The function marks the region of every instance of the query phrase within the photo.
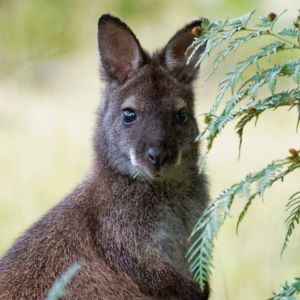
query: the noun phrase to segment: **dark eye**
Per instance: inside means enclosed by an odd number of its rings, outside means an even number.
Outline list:
[[[186,109],[184,108],[180,110],[176,113],[176,121],[179,123],[186,123],[188,119],[188,113]]]
[[[123,109],[123,124],[126,125],[127,125],[134,122],[135,120],[136,122],[137,117],[136,113],[131,109],[130,108],[127,108]]]

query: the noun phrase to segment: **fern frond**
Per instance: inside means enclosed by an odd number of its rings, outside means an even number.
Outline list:
[[[64,296],[65,294],[65,290],[67,285],[72,279],[79,271],[81,267],[81,265],[77,263],[76,263],[72,265],[61,275],[61,276],[57,278],[49,292],[47,298],[47,300],[56,300]]]
[[[276,182],[283,179],[285,176],[299,168],[300,168],[300,162],[290,163],[288,158],[284,160],[279,160],[270,164],[264,169],[256,174],[253,181],[256,181],[258,185],[255,193],[254,193],[248,198],[246,203],[243,209],[238,218],[236,229],[237,233],[239,228],[239,227],[245,216],[254,198],[258,196],[262,197],[266,189],[269,188]]]
[[[223,127],[230,121],[234,120],[236,114],[231,115],[231,112],[235,106],[247,97],[254,98],[259,88],[268,83],[273,94],[278,76],[288,76],[292,75],[294,71],[300,63],[299,59],[289,62],[283,66],[279,65],[258,73],[250,78],[239,88],[239,92],[226,102],[224,110],[218,117],[215,113],[220,103],[223,99],[227,90],[231,89],[232,93],[239,80],[240,81],[245,70],[251,65],[255,63],[256,64],[258,60],[264,57],[269,57],[273,54],[285,49],[284,44],[280,42],[274,43],[274,42],[260,49],[263,49],[256,54],[249,57],[239,62],[236,67],[226,74],[224,80],[220,82],[220,89],[209,113],[209,115],[214,115],[216,118],[211,118],[209,123],[205,129],[201,133],[201,139],[208,138],[210,142],[208,147],[210,148],[215,138]],[[247,84],[248,86],[244,88]]]
[[[198,47],[202,45],[206,44],[206,48],[204,50],[200,55],[199,59],[196,64],[197,66],[208,57],[211,53],[214,50],[227,40],[228,40],[236,33],[240,31],[246,27],[251,17],[255,11],[252,11],[243,16],[239,18],[229,20],[221,21],[211,22],[207,19],[201,17],[201,21],[202,34],[197,38],[195,40],[189,48],[189,50],[192,49],[191,54],[189,55],[187,63],[189,64],[192,58],[195,54]]]
[[[282,14],[277,15],[273,13],[261,19],[254,29],[247,26],[254,13],[252,12],[240,18],[222,21],[212,22],[203,19],[200,37],[196,38],[192,45],[194,56],[196,47],[206,44],[206,48],[199,57],[198,64],[202,62],[225,41],[229,47],[216,53],[211,72],[209,72],[208,77],[218,69],[221,63],[234,51],[245,45],[250,41],[265,36],[272,38],[271,42],[258,49],[255,53],[239,61],[230,71],[226,73],[224,78],[219,84],[219,89],[210,110],[205,116],[206,127],[201,132],[198,138],[207,141],[207,148],[205,154],[199,162],[203,166],[216,138],[228,123],[237,120],[236,130],[239,136],[241,146],[245,126],[254,119],[258,119],[264,111],[281,107],[297,108],[298,112],[297,128],[300,122],[300,58],[277,64],[271,63],[271,57],[280,52],[289,50],[300,51],[300,13],[294,28],[285,28],[275,32],[274,28]],[[195,278],[203,286],[210,276],[213,265],[213,251],[216,237],[220,228],[229,214],[233,202],[237,197],[246,199],[246,202],[238,218],[237,225],[237,230],[252,204],[257,197],[263,197],[266,190],[276,182],[282,180],[289,174],[300,168],[300,153],[294,149],[290,149],[291,156],[281,160],[274,161],[258,172],[248,174],[244,179],[221,192],[215,200],[207,208],[198,221],[190,237],[192,244],[187,255]],[[287,233],[284,245],[284,249],[294,229],[300,218],[300,195],[296,194],[291,198],[289,206],[290,215],[287,219]],[[282,78],[289,79],[292,84],[297,85],[289,90],[276,91],[278,84]],[[266,86],[269,91],[265,97],[258,97]],[[243,81],[247,70],[253,73]],[[226,102],[224,101],[230,91],[232,94]],[[262,67],[261,60],[267,63],[267,67]],[[249,68],[256,65],[256,69],[254,72]],[[222,103],[224,108],[220,109]]]
[[[298,117],[297,122],[296,131],[298,131],[298,129],[300,122],[300,101],[297,105]]]
[[[215,239],[219,230],[225,219],[227,213],[229,212],[233,197],[233,192],[229,189],[222,192],[212,204],[208,206],[194,228],[189,239],[193,243],[187,253],[187,257],[190,264],[190,271],[194,274],[194,278],[200,283],[200,287],[204,288],[210,276],[212,267],[213,267],[212,260]]]
[[[267,300],[296,300],[296,295],[300,293],[300,278],[295,278],[295,280],[292,284],[288,284],[287,282],[284,283],[277,292],[273,293],[273,296]]]
[[[213,103],[211,108],[210,113],[214,114],[217,110],[227,91],[229,90],[233,93],[236,86],[238,82],[242,80],[244,72],[252,65],[258,65],[258,61],[266,57],[269,62],[272,55],[276,54],[279,52],[289,49],[283,42],[277,41],[269,44],[263,47],[256,53],[248,57],[237,63],[236,67],[229,71],[225,76],[224,80],[221,81],[219,85],[219,91]],[[254,79],[250,81],[255,81]],[[256,79],[257,77],[252,78]]]
[[[286,37],[294,38],[298,36],[299,34],[299,30],[297,30],[294,28],[285,28],[278,32],[279,35]]]
[[[273,19],[271,19],[267,16],[258,18],[260,19],[260,22],[255,26],[259,27],[262,27],[267,29],[272,30],[274,26],[278,21],[281,16],[286,12],[288,11],[286,10],[285,10],[282,12]]]
[[[241,47],[252,39],[259,37],[262,33],[259,31],[252,31],[254,32],[250,32],[247,36],[239,37],[229,42],[229,43],[227,48],[223,50],[218,52],[214,61],[213,67],[209,74],[208,75],[205,80],[207,80],[212,76],[219,66],[225,59],[228,56],[239,48]]]
[[[281,256],[287,247],[288,241],[289,243],[290,238],[293,233],[297,223],[298,225],[300,221],[300,191],[295,193],[289,198],[289,201],[287,205],[287,210],[289,214],[285,222],[287,229],[287,230],[282,248],[281,252]]]
[[[259,100],[256,104],[251,105],[251,107],[248,105],[239,110],[236,114],[237,117],[240,116],[239,120],[235,127],[240,140],[239,148],[241,148],[242,140],[243,136],[244,128],[251,120],[255,118],[257,120],[262,113],[267,110],[272,109],[276,109],[284,106],[297,107],[298,111],[298,117],[297,126],[300,120],[300,116],[298,106],[300,103],[300,89],[296,88],[291,90],[285,91],[280,92],[269,97],[263,100]]]
[[[212,262],[215,239],[220,228],[229,214],[232,203],[237,196],[248,199],[238,219],[237,226],[237,231],[240,224],[244,218],[253,200],[258,196],[262,196],[267,188],[271,187],[274,183],[300,167],[300,161],[287,157],[286,159],[278,160],[271,163],[266,167],[255,173],[249,173],[244,179],[221,192],[218,196],[206,209],[198,221],[193,230],[190,237],[192,244],[187,254],[188,260],[190,264],[190,270],[203,288],[209,277],[213,264]]]

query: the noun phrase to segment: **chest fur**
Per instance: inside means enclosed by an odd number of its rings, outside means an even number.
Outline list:
[[[188,249],[188,238],[195,223],[201,212],[201,206],[198,199],[188,198],[177,199],[177,203],[169,203],[169,205],[161,205],[158,216],[150,236],[150,242],[147,247],[147,251],[154,253],[169,263],[179,271],[187,276],[190,276],[189,269],[186,257],[186,253]]]
[[[107,211],[108,215],[102,216],[103,228],[103,232],[108,235],[107,239],[113,238],[118,247],[125,247],[142,258],[153,255],[160,258],[170,264],[182,274],[189,276],[188,265],[186,258],[186,253],[189,246],[187,240],[195,224],[202,212],[206,202],[206,195],[201,195],[198,189],[172,187],[165,188],[165,186],[158,187],[132,186],[131,190],[125,189],[122,194],[122,201],[110,201],[110,207]]]

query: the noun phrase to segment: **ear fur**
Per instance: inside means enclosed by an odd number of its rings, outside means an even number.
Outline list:
[[[109,81],[116,81],[119,83],[123,83],[130,77],[145,63],[146,55],[142,49],[138,40],[128,26],[119,19],[109,14],[106,14],[101,16],[98,22],[98,47],[102,65],[102,69],[105,79]]]
[[[193,41],[195,37],[192,33],[192,30],[194,27],[201,26],[201,20],[198,21],[194,21],[186,25],[173,36],[162,51],[161,54],[164,65],[177,80],[187,83],[191,83],[195,78],[199,70],[199,66],[195,67],[198,58],[200,53],[204,51],[205,45],[201,46],[196,52],[189,63],[187,65],[188,54],[186,54],[186,51]]]

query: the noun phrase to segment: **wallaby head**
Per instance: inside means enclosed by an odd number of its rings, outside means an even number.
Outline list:
[[[158,179],[169,178],[186,164],[191,152],[197,153],[195,139],[199,133],[194,113],[192,83],[197,75],[198,69],[195,65],[195,60],[204,47],[200,47],[188,65],[186,51],[193,41],[192,28],[200,25],[200,21],[195,21],[187,25],[175,34],[163,49],[151,55],[144,51],[134,33],[119,19],[109,15],[103,15],[100,19],[98,25],[98,41],[103,77],[105,84],[105,99],[99,115],[98,127],[95,137],[96,156],[105,153],[105,158],[108,164],[121,172],[133,176],[139,173],[139,178]]]

